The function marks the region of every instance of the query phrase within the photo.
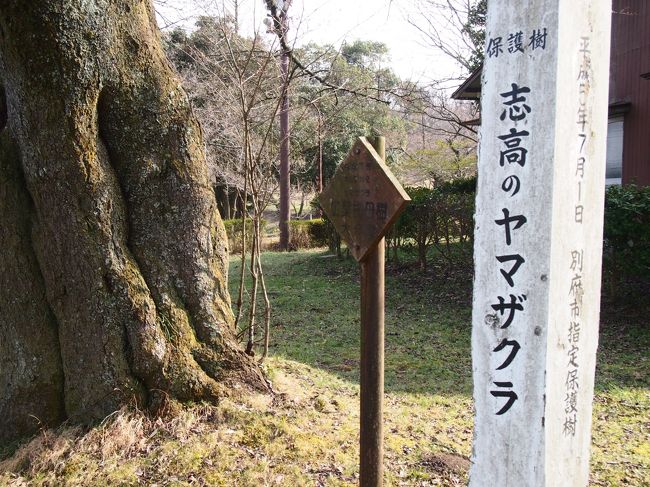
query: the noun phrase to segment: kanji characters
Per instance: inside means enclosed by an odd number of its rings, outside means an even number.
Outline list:
[[[530,88],[525,86],[520,87],[515,83],[511,83],[511,90],[500,94],[501,97],[506,99],[503,103],[507,108],[503,110],[502,114],[500,116],[501,121],[505,120],[507,115],[512,121],[520,121],[526,118],[526,115],[531,112],[531,108],[526,103],[526,97],[521,95],[526,93],[530,93]]]
[[[498,37],[494,38],[490,38],[488,42],[486,50],[488,57],[497,57],[503,53],[502,37]]]
[[[527,137],[530,133],[524,130],[518,132],[515,128],[511,128],[509,134],[498,136],[499,139],[505,142],[506,148],[505,150],[501,150],[500,155],[500,161],[499,159],[500,166],[504,166],[507,161],[509,164],[516,163],[523,167],[526,163],[526,156],[529,151],[525,148],[520,146],[523,137]]]
[[[542,28],[534,29],[527,34],[520,30],[508,33],[501,36],[496,36],[488,38],[486,44],[486,57],[491,58],[497,58],[505,53],[504,47],[507,48],[507,54],[512,55],[521,54],[527,51],[545,50],[547,45],[547,38],[549,34],[546,27],[540,27]]]
[[[547,28],[542,28],[544,29],[539,29],[533,30],[533,32],[529,39],[530,40],[529,45],[533,50],[538,49],[546,49]]]
[[[523,31],[517,31],[519,32],[512,33],[508,35],[508,52],[511,53],[520,52],[524,53],[523,44]]]

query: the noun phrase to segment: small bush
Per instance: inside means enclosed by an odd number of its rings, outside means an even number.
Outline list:
[[[290,221],[290,234],[291,246],[295,249],[302,249],[319,247],[323,247],[328,245],[330,237],[330,230],[323,219],[313,219],[311,220],[294,220]]]
[[[448,181],[443,183],[435,189],[438,189],[441,193],[453,194],[468,194],[475,195],[476,192],[477,180],[476,176],[466,178],[460,178]]]
[[[624,186],[612,186],[607,189],[605,199],[604,242],[604,270],[612,277],[617,278],[635,276],[650,277],[650,187],[639,187],[634,184]]]
[[[230,253],[234,254],[238,254],[242,252],[242,219],[229,219],[223,221],[228,239]],[[246,251],[250,250],[251,237],[253,232],[253,221],[250,219],[246,219]],[[260,223],[260,231],[263,235],[266,224],[266,220],[262,220]]]
[[[424,270],[428,267],[427,256],[431,247],[435,248],[440,256],[450,264],[471,268],[472,262],[473,221],[476,178],[466,178],[447,182],[432,189],[421,187],[405,188],[412,200],[398,220],[389,236],[389,244],[393,249],[394,255],[397,255],[397,250],[413,244],[417,250],[419,266]]]
[[[330,236],[330,230],[327,225],[324,219],[314,219],[310,221],[309,232],[312,242],[315,247],[324,247],[329,244]]]
[[[319,235],[317,239],[320,246],[321,236],[324,237],[324,245],[328,246],[330,252],[335,253],[338,257],[342,257],[341,247],[342,241],[340,236],[336,230],[333,224],[321,207],[318,195],[309,204],[314,211],[318,211],[322,216],[322,218],[318,220],[323,222],[323,226],[318,228]],[[320,235],[321,228],[322,228],[322,235]]]

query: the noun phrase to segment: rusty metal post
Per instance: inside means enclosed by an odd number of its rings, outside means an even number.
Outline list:
[[[360,487],[379,487],[383,485],[383,403],[384,381],[384,269],[385,239],[382,238],[375,249],[372,249],[360,264],[361,270],[361,350],[360,375]],[[374,149],[385,160],[385,137],[376,137],[372,142]]]

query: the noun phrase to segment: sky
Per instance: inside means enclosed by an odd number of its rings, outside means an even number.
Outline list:
[[[390,63],[395,72],[402,78],[424,83],[461,74],[460,68],[448,58],[427,45],[421,33],[407,21],[408,17],[422,21],[414,0],[293,0],[290,10],[290,37],[294,38],[297,46],[310,42],[339,46],[344,41],[351,42],[358,39],[379,41],[386,44],[390,51]],[[191,29],[196,16],[219,13],[225,3],[227,9],[231,3],[227,0],[157,0],[156,4],[159,26],[179,25]],[[243,33],[250,33],[257,29],[264,31],[262,23],[266,13],[263,0],[240,0],[239,12],[240,24]]]

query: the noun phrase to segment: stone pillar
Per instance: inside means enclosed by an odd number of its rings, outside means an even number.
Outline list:
[[[609,65],[611,2],[604,0],[533,0],[523,3],[506,0],[490,0],[487,23],[485,63],[483,70],[482,104],[476,222],[472,349],[476,412],[473,457],[469,485],[473,487],[587,486],[593,390],[598,331]]]

